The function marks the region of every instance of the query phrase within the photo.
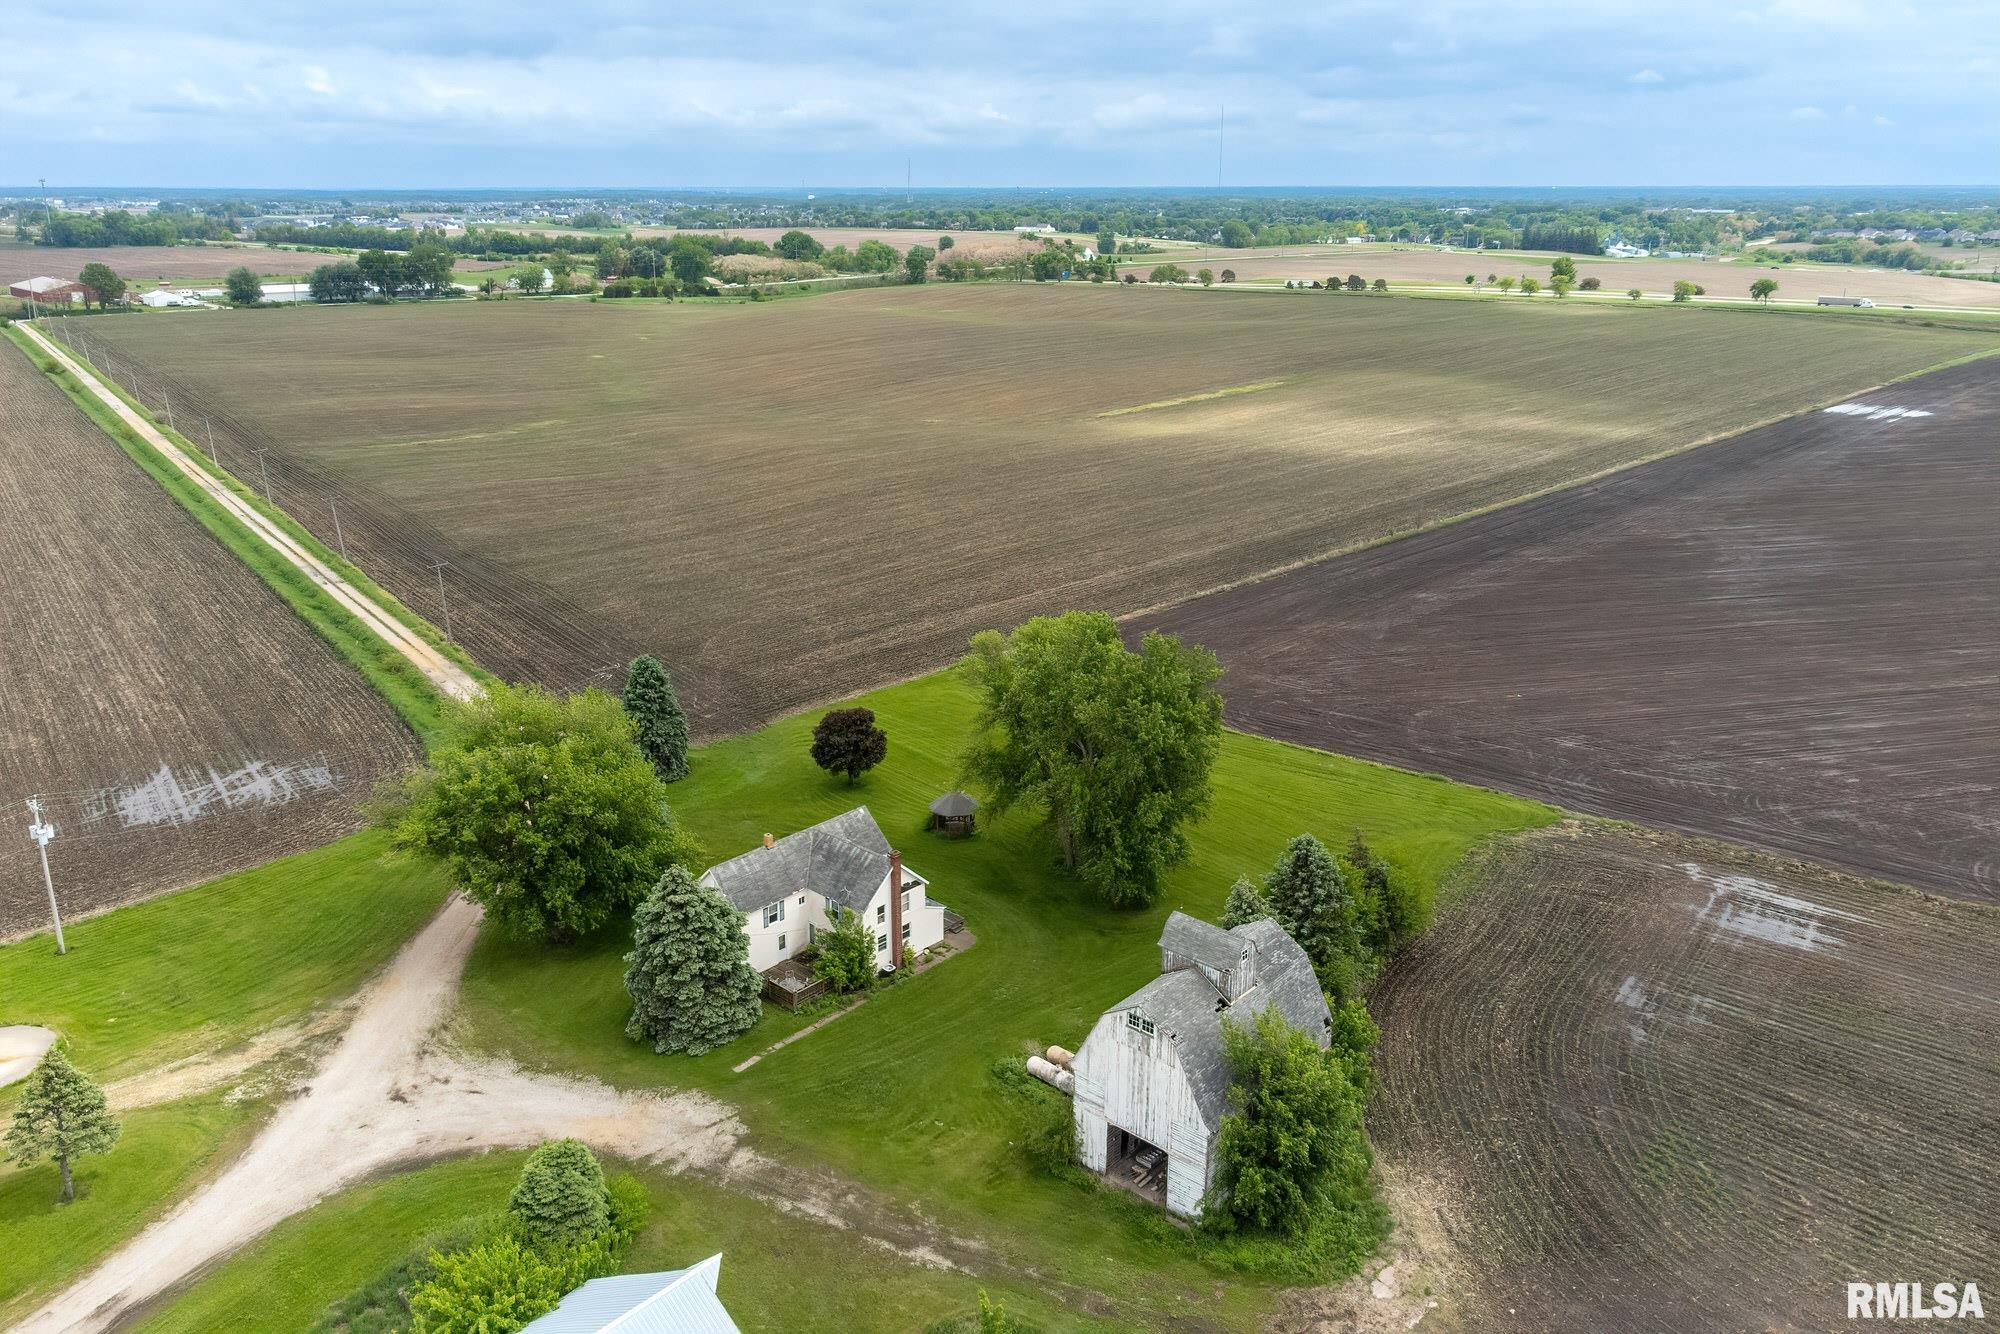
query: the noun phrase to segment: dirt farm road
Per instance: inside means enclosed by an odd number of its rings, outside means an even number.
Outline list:
[[[25,322],[20,326],[34,343],[53,358],[106,407],[252,533],[317,584],[364,625],[410,661],[443,695],[467,701],[484,692],[470,674],[402,623],[198,464],[33,323]]]
[[[37,1334],[110,1328],[135,1308],[341,1188],[394,1165],[483,1149],[528,1147],[553,1137],[574,1136],[618,1156],[688,1167],[728,1165],[742,1129],[728,1106],[690,1091],[664,1096],[621,1092],[593,1082],[528,1074],[506,1063],[467,1059],[436,1041],[482,916],[476,905],[456,896],[363,993],[347,1032],[301,1092],[284,1105],[240,1157],[206,1185],[17,1327]]]

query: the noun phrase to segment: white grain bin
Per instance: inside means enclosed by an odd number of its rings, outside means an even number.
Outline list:
[[[1047,1048],[1045,1055],[1048,1061],[1066,1070],[1071,1068],[1076,1054],[1059,1046],[1052,1045]]]

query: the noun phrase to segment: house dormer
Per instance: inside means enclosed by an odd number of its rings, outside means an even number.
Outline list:
[[[1176,910],[1168,919],[1159,942],[1162,973],[1191,968],[1199,970],[1215,987],[1224,1005],[1236,1003],[1256,985],[1256,949],[1254,941]]]

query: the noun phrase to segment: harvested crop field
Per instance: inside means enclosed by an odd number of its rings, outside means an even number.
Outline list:
[[[249,266],[263,276],[299,277],[317,265],[351,257],[320,252],[279,251],[258,246],[145,246],[90,248],[0,246],[0,268],[6,269],[8,282],[41,273],[73,280],[86,264],[103,262],[134,285],[135,295],[162,282],[185,281],[216,282],[237,266]]]
[[[47,926],[46,900],[34,845],[23,837],[26,797],[40,792],[59,833],[50,853],[65,914],[80,915],[299,851],[359,826],[356,804],[376,779],[417,759],[419,748],[398,717],[311,629],[132,461],[15,347],[0,345],[0,567],[10,572],[0,607],[0,655],[8,687],[0,692],[0,808],[9,830],[0,859],[0,939]]]
[[[1223,660],[1230,723],[1256,732],[1481,782],[1589,812],[1721,836],[1968,898],[2000,896],[2000,583],[1999,359],[1985,359],[1858,397],[1875,412],[1813,412],[1683,455],[1436,531],[1194,601],[1142,620],[1216,647]],[[1931,415],[1884,416],[1898,406]]]
[[[2000,922],[1991,906],[1943,901],[1704,840],[1573,822],[1494,844],[1462,871],[1465,893],[1378,983],[1370,1002],[1382,1031],[1369,1129],[1399,1199],[1405,1238],[1436,1277],[1442,1306],[1422,1328],[1629,1331],[1825,1330],[1844,1325],[1847,1281],[1977,1282],[1990,1295],[2000,1248],[2000,1141],[1993,1122],[2000,1086]]]
[[[1653,294],[1671,293],[1674,281],[1687,280],[1705,287],[1710,296],[1746,298],[1751,281],[1768,276],[1779,281],[1778,299],[1813,301],[1821,294],[1864,296],[1884,305],[1978,309],[2000,308],[2000,284],[1912,272],[1839,265],[1759,265],[1738,260],[1609,259],[1575,256],[1579,278],[1598,278],[1606,291],[1620,293],[1634,287]],[[1340,245],[1226,250],[1215,248],[1135,256],[1119,268],[1143,277],[1157,264],[1170,261],[1192,271],[1202,267],[1233,270],[1239,281],[1344,278],[1350,273],[1397,282],[1462,284],[1465,275],[1548,279],[1553,253],[1444,251],[1427,248]]]
[[[1076,605],[1129,611],[1526,493],[1805,407],[1987,345],[1964,332],[1747,312],[1397,300],[1222,299],[1158,289],[998,284],[867,290],[760,304],[511,302],[241,312],[220,319],[98,321],[87,332],[142,369],[153,402],[164,383],[185,422],[207,414],[239,475],[255,475],[254,448],[266,447],[278,501],[327,539],[335,495],[348,546],[362,566],[417,610],[442,620],[432,561],[445,559],[453,632],[490,669],[563,686],[618,682],[635,652],[661,654],[705,736],[951,661],[973,631]]]

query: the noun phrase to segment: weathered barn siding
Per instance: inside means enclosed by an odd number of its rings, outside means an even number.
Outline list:
[[[1099,1173],[1107,1168],[1109,1129],[1116,1126],[1168,1152],[1167,1209],[1179,1215],[1194,1217],[1208,1185],[1210,1133],[1181,1064],[1175,1043],[1164,1031],[1148,1035],[1130,1026],[1123,1008],[1103,1014],[1080,1049],[1073,1067],[1076,1077],[1074,1110],[1084,1165]]]

